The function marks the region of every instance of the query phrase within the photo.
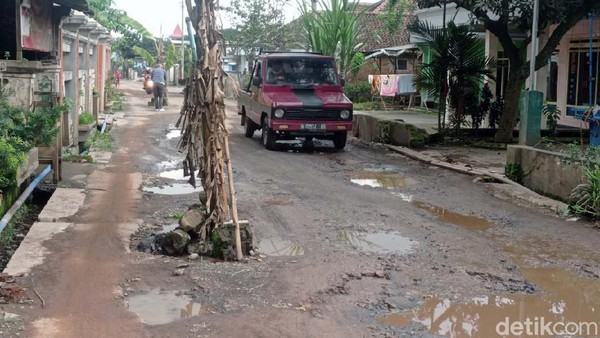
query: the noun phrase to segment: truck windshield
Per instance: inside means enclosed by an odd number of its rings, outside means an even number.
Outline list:
[[[313,85],[337,85],[337,77],[333,61],[329,59],[305,58],[287,58],[285,59],[273,59],[268,61],[266,83],[274,85],[291,85],[295,87],[305,87]]]

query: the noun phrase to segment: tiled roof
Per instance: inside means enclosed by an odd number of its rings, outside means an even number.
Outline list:
[[[410,43],[410,39],[408,31],[406,30],[407,24],[412,21],[412,16],[405,19],[403,27],[399,27],[394,33],[390,32],[385,25],[384,19],[380,13],[366,13],[359,19],[359,24],[364,27],[365,44],[360,48],[362,52],[369,52],[385,48],[405,45]]]

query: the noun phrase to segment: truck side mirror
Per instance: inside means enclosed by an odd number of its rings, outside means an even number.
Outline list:
[[[253,77],[252,82],[253,85],[257,87],[260,87],[262,82],[262,79],[259,77]]]

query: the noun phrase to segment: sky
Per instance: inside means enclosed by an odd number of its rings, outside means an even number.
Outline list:
[[[116,8],[125,10],[129,16],[142,24],[153,34],[158,37],[162,36],[167,37],[172,34],[177,24],[182,24],[182,0],[113,0]],[[297,8],[297,3],[295,0],[288,1],[284,10],[286,14],[286,21],[290,21],[299,16],[299,12]],[[222,13],[218,14],[224,27],[229,27],[229,21],[227,17],[227,13]],[[219,5],[225,6],[230,2],[227,0],[221,0]],[[378,0],[360,0],[364,2],[372,3]]]

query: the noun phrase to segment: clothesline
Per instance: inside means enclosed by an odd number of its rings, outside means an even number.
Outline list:
[[[385,96],[392,97],[398,95],[409,95],[418,93],[413,83],[414,78],[414,74],[388,74],[384,75],[368,75],[368,80],[371,85],[371,95],[379,94],[381,96]]]

